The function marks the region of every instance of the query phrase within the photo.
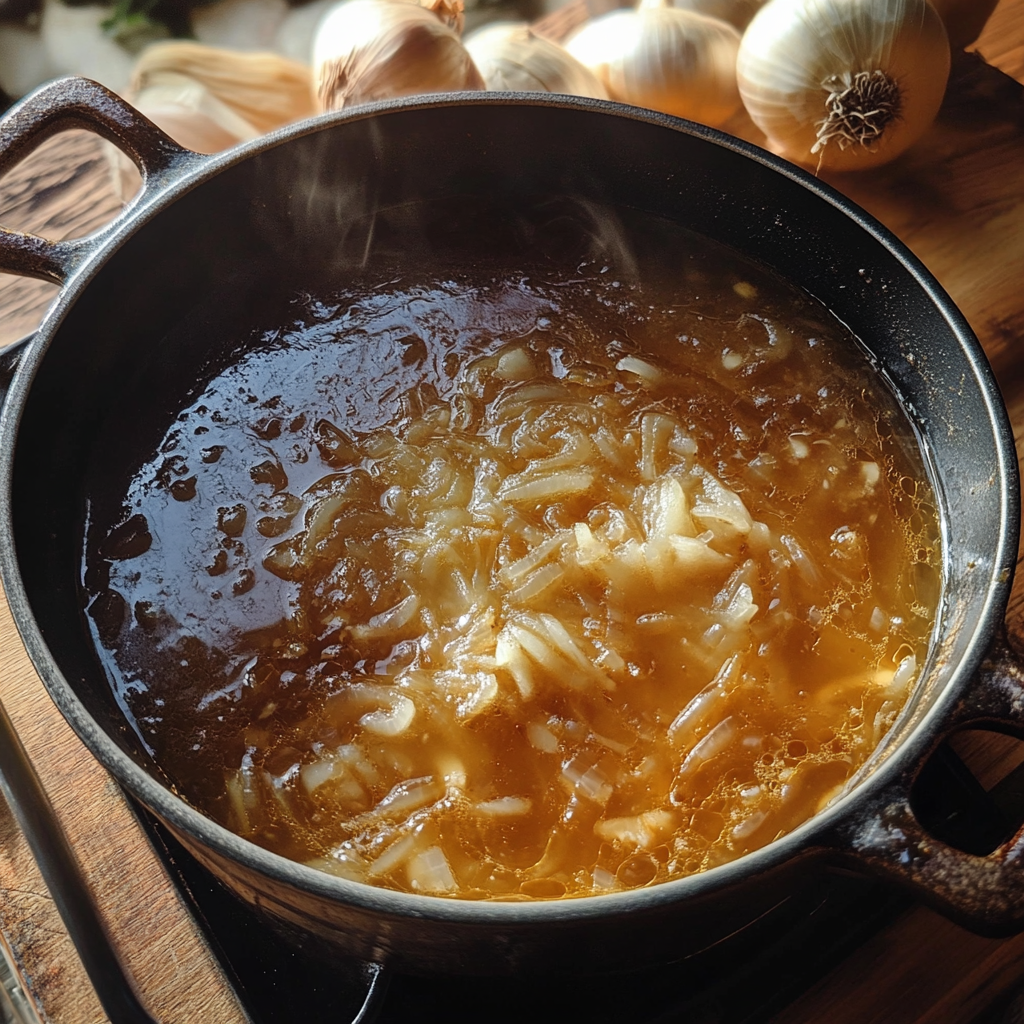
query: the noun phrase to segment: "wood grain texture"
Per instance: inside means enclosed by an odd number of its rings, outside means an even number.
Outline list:
[[[57,712],[31,666],[19,640],[5,602],[0,597],[0,696],[40,774],[101,907],[112,935],[149,1009],[163,1022],[234,1022],[246,1019],[218,965],[117,786],[99,766]],[[12,956],[44,1020],[72,1024],[106,1020],[52,901],[7,810],[0,817],[0,922]],[[123,207],[113,187],[103,141],[88,132],[66,132],[40,146],[0,182],[0,222],[6,227],[57,239],[83,237],[116,217]],[[0,275],[0,344],[6,344],[35,329],[58,289],[47,283]]]
[[[44,1020],[64,1020],[76,1022],[102,1022],[105,1018],[95,993],[87,982],[75,950],[66,932],[25,840],[7,809],[0,799],[0,928],[9,958],[21,978],[23,990],[33,999],[36,1008]],[[5,633],[0,642],[0,671],[4,678],[24,655],[15,636]]]
[[[107,153],[108,145],[96,135],[83,131],[69,131],[45,142],[0,181],[0,225],[9,229],[36,234],[51,240],[84,237],[111,221],[122,209],[122,202],[114,187]],[[59,290],[57,285],[0,273],[0,347],[34,331]]]
[[[232,1022],[246,1019],[207,945],[116,785],[92,758],[56,710],[28,662],[5,603],[0,598],[0,696],[38,770],[105,915],[106,923],[147,1005],[162,1022]],[[0,817],[0,921],[11,955],[44,1020],[72,1024],[105,1020],[50,896],[7,810]],[[114,189],[103,141],[88,132],[66,132],[42,145],[0,181],[0,224],[55,239],[83,237],[115,218],[123,206]],[[0,344],[6,344],[35,329],[58,289],[47,283],[0,275]]]
[[[967,317],[991,361],[1013,423],[1018,459],[1024,451],[1024,132],[1024,3],[1003,0],[971,53],[955,60],[949,92],[938,119],[926,137],[897,162],[862,176],[834,176],[830,182],[873,214],[902,239],[933,273]],[[1000,941],[971,935],[924,907],[911,910],[860,948],[810,990],[773,1019],[776,1024],[971,1024],[996,1003],[1005,1002],[1024,985],[1024,935]],[[972,754],[971,763],[990,786],[1020,762],[1020,748],[999,738],[987,744],[975,735],[962,752]],[[1011,637],[1024,649],[1024,570],[1021,555],[1006,619]]]
[[[980,37],[970,49],[979,53],[986,62],[1019,81],[1024,81],[1024,6],[1014,0],[1002,0],[996,8]]]
[[[925,139],[892,165],[864,175],[833,176],[829,181],[875,215],[914,250],[964,311],[992,361],[1017,432],[1018,452],[1024,451],[1024,365],[1019,350],[1024,338],[1024,88],[1024,0],[1003,0],[976,46],[979,56],[958,59],[944,110]],[[4,605],[0,605],[0,694],[39,767],[71,839],[108,914],[107,919],[149,1003],[163,1021],[224,1023],[240,1018],[225,985],[117,789],[91,759],[51,704],[21,648]],[[922,907],[911,911],[870,940],[776,1018],[778,1024],[911,1024],[969,1024],[997,1000],[1009,998],[1024,982],[1024,936],[1002,941],[973,937]],[[47,1020],[70,1024],[104,1019],[27,849],[8,815],[0,812],[0,927]],[[0,183],[0,223],[56,239],[89,233],[120,210],[99,139],[82,133],[69,133],[47,143]],[[0,345],[34,328],[56,290],[48,285],[0,276]],[[1019,760],[1019,751],[975,738],[965,745],[985,775],[994,780]],[[577,0],[543,21],[543,33],[561,38],[586,16],[587,0]],[[1011,634],[1024,642],[1024,571],[1017,577],[1008,617]],[[744,115],[727,127],[757,145],[765,141]]]
[[[969,1024],[998,994],[988,986],[996,980],[992,977],[993,958],[1020,959],[1024,941],[1020,937],[1004,941],[981,938],[968,933],[930,911],[922,909],[911,912],[867,941],[821,982],[772,1019],[774,1024],[926,1024]],[[964,999],[965,989],[972,990],[981,979],[982,999]],[[1018,964],[1016,980],[1020,978],[1021,968]]]
[[[92,757],[57,711],[34,671],[20,643],[6,603],[0,597],[0,696],[41,778],[95,896],[113,940],[148,1009],[163,1024],[232,1024],[246,1020],[219,966],[116,784]],[[50,896],[5,807],[0,815],[0,923],[18,966],[44,1020],[64,1024],[105,1020]]]
[[[1024,325],[1020,280],[1024,259],[1024,92],[1019,82],[988,66],[976,55],[966,55],[954,64],[952,86],[937,121],[924,138],[899,160],[868,174],[835,176],[828,180],[888,226],[921,258],[965,314],[997,370],[1012,374]]]

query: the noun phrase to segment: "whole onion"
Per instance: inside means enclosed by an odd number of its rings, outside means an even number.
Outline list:
[[[924,133],[938,112],[945,90],[950,64],[950,51],[943,23],[929,0],[770,0],[754,18],[743,37],[737,63],[740,92],[750,116],[782,156],[817,167],[839,171],[874,167],[896,157]]]
[[[461,5],[456,9],[446,3],[433,10],[408,0],[348,0],[329,11],[318,29],[313,52],[314,80],[321,109],[334,110],[354,104],[413,94],[454,90],[481,90],[485,84],[452,23],[458,24]]]
[[[651,6],[636,10],[617,10],[585,25],[567,44],[566,50],[598,76],[614,99],[712,125],[721,125],[741,106],[736,81],[735,63],[740,41],[739,31],[725,22],[690,11],[664,6]]]
[[[490,25],[476,32],[466,40],[466,47],[490,90],[537,91],[585,96],[604,99],[608,98],[605,88],[595,75],[559,45],[535,33],[524,23],[502,23]]]

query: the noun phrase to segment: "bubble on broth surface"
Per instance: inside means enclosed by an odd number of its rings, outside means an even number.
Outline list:
[[[255,843],[345,877],[417,893],[480,899],[549,899],[645,886],[712,867],[768,844],[825,807],[870,755],[900,710],[925,660],[940,588],[940,548],[933,500],[911,427],[848,333],[815,302],[733,253],[641,215],[622,216],[632,244],[613,257],[565,263],[560,254],[435,264],[383,259],[340,288],[280,293],[289,315],[259,325],[189,401],[127,485],[118,513],[93,520],[86,553],[87,605],[99,655],[139,735],[187,800]]]

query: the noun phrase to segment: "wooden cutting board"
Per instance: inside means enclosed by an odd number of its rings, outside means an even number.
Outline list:
[[[915,251],[963,309],[990,357],[1019,437],[1024,425],[1024,87],[1024,0],[1003,0],[977,46],[988,62],[971,55],[958,59],[941,117],[925,139],[896,163],[868,174],[831,177],[830,182],[880,219]],[[150,1010],[163,1022],[228,1024],[245,1019],[201,936],[117,788],[90,757],[53,706],[25,656],[5,604],[0,601],[0,695],[24,741],[102,907],[108,925]],[[1010,1002],[1024,983],[1024,937],[1000,941],[973,937],[924,909],[913,909],[872,939],[778,1015],[780,1023],[968,1024]],[[71,1024],[105,1020],[24,842],[0,803],[0,935],[42,1020]],[[51,140],[0,182],[0,223],[55,238],[82,236],[110,219],[120,209],[102,146],[94,136],[76,131]],[[56,287],[0,275],[0,345],[34,330]],[[1022,759],[1015,745],[986,738],[962,741],[961,750],[985,781],[994,782]],[[1024,573],[1019,573],[1007,617],[1011,634],[1024,642]],[[584,0],[546,19],[544,31],[556,37],[580,21]],[[763,140],[744,115],[727,128],[759,145]]]

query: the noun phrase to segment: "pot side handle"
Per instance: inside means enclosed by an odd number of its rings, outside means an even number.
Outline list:
[[[996,639],[966,693],[952,711],[942,735],[916,765],[876,795],[874,799],[832,832],[825,844],[841,857],[910,888],[915,896],[966,928],[983,935],[1004,936],[1024,931],[1024,827],[987,857],[966,853],[931,837],[917,820],[910,803],[910,789],[918,772],[944,738],[956,731],[980,726],[1024,739],[1024,664],[1003,635]]]
[[[0,176],[52,135],[75,128],[92,131],[119,147],[137,166],[143,178],[142,190],[132,205],[160,191],[203,158],[179,145],[123,99],[96,82],[78,77],[65,77],[45,84],[18,103],[0,121]],[[82,239],[52,241],[33,235],[0,228],[0,271],[64,284],[77,267],[103,243],[105,231]]]

